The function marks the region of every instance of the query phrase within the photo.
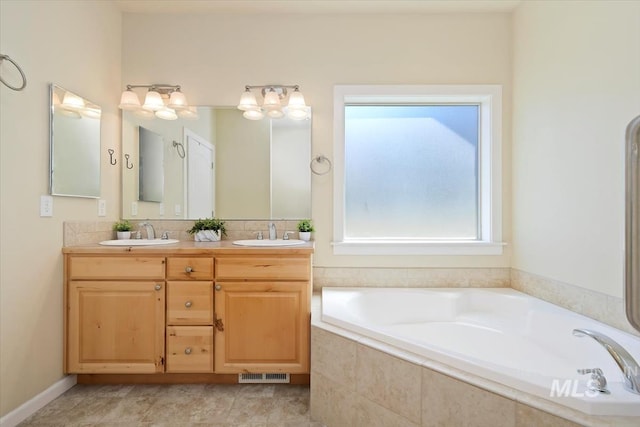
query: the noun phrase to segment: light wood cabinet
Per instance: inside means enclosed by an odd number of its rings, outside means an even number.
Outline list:
[[[309,373],[310,281],[311,264],[309,256],[221,256],[215,258],[216,273],[215,316],[218,321],[215,333],[215,364],[217,372],[294,373]]]
[[[240,373],[244,372],[267,373],[279,372],[288,373],[309,373],[309,282],[256,282],[240,283],[228,282],[216,282],[216,296],[215,300],[216,316],[219,320],[221,330],[215,331],[215,364],[217,372],[230,373]]]
[[[200,380],[203,375],[216,376],[227,382],[235,373],[278,373],[309,374],[309,345],[312,247],[289,249],[240,248],[223,242],[210,249],[184,242],[179,248],[107,248],[99,246],[63,249],[65,256],[65,373],[105,374],[120,381],[136,376],[114,374],[157,374],[171,382],[184,378]]]
[[[82,281],[70,281],[68,290],[67,373],[147,373],[162,372],[164,368],[164,319],[165,297],[164,283],[155,281]]]

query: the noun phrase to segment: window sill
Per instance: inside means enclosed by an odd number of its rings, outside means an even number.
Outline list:
[[[334,255],[502,255],[505,243],[490,242],[482,241],[467,241],[463,242],[451,241],[444,241],[440,242],[430,241],[396,241],[374,240],[351,240],[351,241],[332,242]]]

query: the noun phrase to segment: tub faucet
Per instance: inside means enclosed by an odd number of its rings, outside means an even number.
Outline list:
[[[147,221],[140,224],[140,226],[145,227],[147,235],[147,239],[152,240],[156,239],[155,238],[155,231],[152,225]]]
[[[277,238],[277,233],[275,224],[272,222],[270,222],[269,225],[269,239],[272,240],[276,240]]]
[[[573,329],[573,335],[579,337],[588,336],[592,338],[600,344],[607,350],[623,373],[624,377],[624,388],[633,393],[640,394],[640,366],[630,354],[616,341],[605,335],[595,331],[587,329]]]

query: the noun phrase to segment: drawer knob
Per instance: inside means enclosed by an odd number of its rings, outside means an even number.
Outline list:
[[[220,291],[222,289],[221,285],[215,285],[215,289],[216,291]]]
[[[192,351],[193,350],[189,347],[185,348],[184,352],[186,355],[190,355]]]
[[[191,266],[187,266],[186,268],[185,266],[185,271],[186,273],[190,273],[194,271],[192,267]]]
[[[185,307],[187,308],[191,308],[192,306],[192,302],[190,301],[186,301],[185,303]]]
[[[160,284],[156,284],[154,288],[158,291],[162,289],[162,285]]]

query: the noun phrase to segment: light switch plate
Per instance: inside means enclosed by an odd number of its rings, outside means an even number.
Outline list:
[[[40,200],[40,216],[43,217],[52,217],[53,215],[53,197],[50,195],[41,195]]]
[[[98,202],[98,216],[101,217],[105,217],[106,215],[106,200],[102,199],[99,199]]]
[[[165,211],[164,207],[164,203],[160,203],[159,206],[159,214],[160,216],[164,216]]]
[[[180,204],[176,204],[174,207],[174,211],[176,216],[182,215],[181,214],[181,206]]]
[[[131,215],[133,216],[137,216],[138,212],[138,206],[137,202],[132,202],[131,205]]]

